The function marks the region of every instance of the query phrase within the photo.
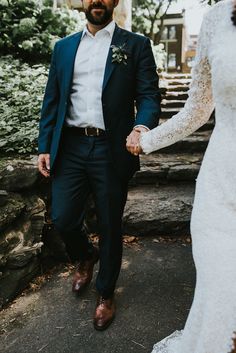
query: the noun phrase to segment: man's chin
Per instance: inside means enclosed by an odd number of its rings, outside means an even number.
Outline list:
[[[91,24],[100,26],[105,25],[109,22],[112,17],[112,14],[108,14],[104,9],[92,9],[91,11],[86,14],[87,19]]]
[[[96,19],[92,19],[94,20],[89,20],[90,23],[94,25],[101,26],[106,24],[107,23],[102,20]]]
[[[109,21],[110,20],[99,17],[91,17],[93,18],[89,17],[91,18],[87,18],[90,23],[94,25],[103,26],[101,25],[106,25]]]
[[[95,15],[97,16],[92,16],[92,20],[94,24],[102,24],[100,25],[104,24],[105,21],[103,16],[101,15]]]

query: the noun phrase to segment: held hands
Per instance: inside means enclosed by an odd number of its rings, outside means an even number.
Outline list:
[[[50,176],[50,154],[40,154],[38,157],[38,167],[39,171],[43,176],[48,177]]]
[[[140,144],[140,136],[141,132],[147,132],[148,130],[147,128],[143,127],[135,127],[127,138],[126,141],[126,147],[129,152],[134,155],[137,156],[143,152],[141,147]]]
[[[143,152],[139,142],[140,138],[140,133],[143,132],[147,132],[148,130],[147,128],[143,127],[135,127],[127,138],[126,141],[126,147],[129,152],[134,155],[137,156]],[[50,154],[46,153],[47,154],[39,154],[38,159],[38,167],[39,171],[43,176],[48,177],[50,176]]]

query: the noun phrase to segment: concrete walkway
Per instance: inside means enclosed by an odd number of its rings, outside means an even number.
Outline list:
[[[116,301],[117,305],[117,315],[113,324],[105,332],[98,332],[93,329],[92,319],[96,297],[93,280],[90,287],[80,297],[72,295],[71,288],[71,281],[73,273],[69,271],[67,267],[62,267],[54,271],[50,279],[38,290],[27,293],[19,298],[10,306],[0,313],[1,332],[0,341],[0,352],[9,353],[119,353],[147,353],[151,352],[153,344],[176,329],[183,328],[192,300],[195,277],[190,245],[179,243],[157,243],[155,238],[139,239],[138,244],[125,245],[122,270],[117,287]]]

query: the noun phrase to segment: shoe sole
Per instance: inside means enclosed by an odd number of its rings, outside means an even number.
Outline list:
[[[98,331],[103,331],[105,330],[111,325],[115,318],[115,314],[111,319],[111,320],[107,322],[104,326],[100,327],[102,326],[97,326],[94,322],[94,328]]]

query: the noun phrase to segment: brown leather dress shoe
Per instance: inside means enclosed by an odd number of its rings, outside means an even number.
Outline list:
[[[94,328],[99,331],[102,331],[106,329],[111,324],[115,317],[115,305],[114,300],[113,298],[105,299],[104,298],[100,296],[97,301],[97,306],[95,312],[94,319],[93,324],[94,322]]]
[[[93,256],[89,259],[84,261],[81,261],[78,265],[76,272],[73,279],[72,287],[72,291],[78,293],[79,293],[91,282],[93,274],[93,269],[99,258],[99,253],[98,249],[94,246],[94,252]]]

